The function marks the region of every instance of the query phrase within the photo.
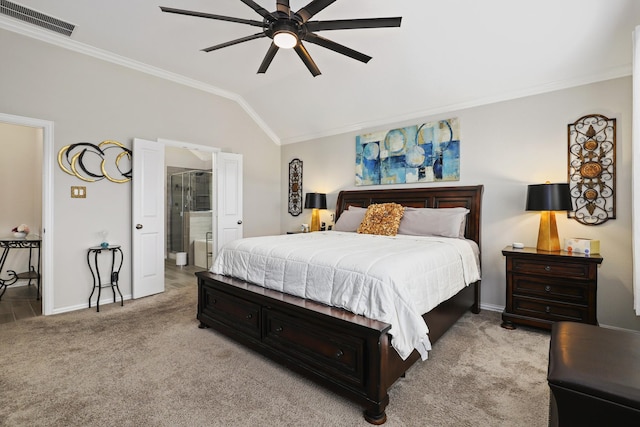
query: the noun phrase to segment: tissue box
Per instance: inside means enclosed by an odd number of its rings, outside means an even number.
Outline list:
[[[594,240],[582,238],[571,238],[569,239],[564,239],[564,245],[563,250],[570,252],[585,253],[583,254],[600,253],[600,244],[599,240]]]

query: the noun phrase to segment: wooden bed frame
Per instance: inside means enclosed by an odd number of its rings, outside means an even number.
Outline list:
[[[204,271],[196,273],[198,280],[198,306],[197,315],[201,328],[210,327],[281,364],[350,399],[363,407],[365,420],[373,424],[383,424],[386,420],[385,409],[389,402],[388,390],[420,357],[415,349],[407,360],[402,360],[391,344],[390,325],[342,310],[258,286],[236,279]],[[442,208],[449,207],[466,207],[471,211],[467,217],[465,236],[480,244],[481,205],[483,186],[475,186],[343,191],[337,198],[336,219],[349,206],[365,207],[374,203],[396,202],[405,206]],[[434,344],[468,309],[477,314],[480,310],[480,280],[424,315],[429,329],[429,340]]]

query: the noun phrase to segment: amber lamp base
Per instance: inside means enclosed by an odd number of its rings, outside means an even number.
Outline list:
[[[310,231],[312,232],[316,231],[320,231],[319,209],[313,207],[312,211],[312,215],[310,227]]]
[[[551,252],[560,251],[560,246],[556,222],[554,211],[541,211],[541,215],[539,229],[537,244],[537,249],[539,250]]]

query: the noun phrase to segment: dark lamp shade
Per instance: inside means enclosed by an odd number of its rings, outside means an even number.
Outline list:
[[[548,183],[544,184],[529,185],[527,193],[526,210],[535,211],[569,211],[573,210],[572,201],[570,194],[569,184],[563,183]]]
[[[305,208],[308,209],[327,209],[326,194],[322,193],[307,193],[305,199]]]

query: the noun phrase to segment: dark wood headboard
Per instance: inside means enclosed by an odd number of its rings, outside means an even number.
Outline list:
[[[341,191],[338,196],[336,210],[336,221],[340,214],[350,206],[366,207],[372,204],[394,202],[408,207],[429,208],[441,208],[464,207],[470,210],[467,219],[465,237],[475,241],[480,247],[481,213],[481,206],[483,190],[483,185],[475,186],[445,187],[412,188],[396,189]]]

